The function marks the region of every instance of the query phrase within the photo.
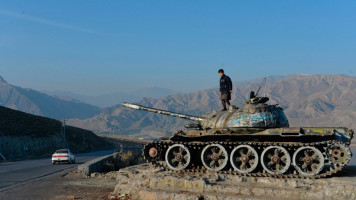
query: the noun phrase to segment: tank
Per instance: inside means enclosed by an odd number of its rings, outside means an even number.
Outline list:
[[[129,103],[122,103],[123,107],[151,112],[189,120],[194,122],[185,125],[185,129],[177,131],[173,136],[162,138],[158,141],[151,142],[144,146],[143,155],[146,161],[167,170],[197,172],[215,171],[219,173],[258,177],[265,176],[292,178],[320,178],[331,176],[339,171],[348,164],[352,156],[349,146],[354,133],[353,130],[343,127],[289,127],[289,122],[283,110],[278,104],[274,105],[267,104],[268,97],[256,97],[252,96],[241,109],[230,105],[229,111],[217,111],[199,116],[188,115]]]

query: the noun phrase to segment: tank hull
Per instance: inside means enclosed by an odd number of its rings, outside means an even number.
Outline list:
[[[308,138],[318,138],[322,140],[326,138],[334,138],[340,141],[340,142],[349,143],[353,136],[353,131],[347,128],[343,127],[295,127],[293,128],[229,128],[219,129],[195,130],[189,129],[182,131],[177,132],[170,140],[175,141],[239,141],[243,141],[246,139],[255,139],[261,141],[274,141],[276,142],[280,140],[282,141],[291,140],[289,141],[298,140],[303,140],[308,141]]]

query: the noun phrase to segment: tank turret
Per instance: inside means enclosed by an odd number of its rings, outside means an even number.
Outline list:
[[[289,127],[288,120],[285,115],[282,108],[277,105],[268,105],[264,103],[269,99],[265,97],[255,97],[250,99],[242,109],[235,109],[232,105],[228,111],[217,111],[199,116],[195,116],[158,109],[152,108],[130,103],[123,103],[122,106],[128,108],[156,113],[180,118],[197,122],[204,129],[230,129],[232,130],[238,128],[276,128]],[[195,125],[188,125],[187,127],[191,126],[196,127]]]

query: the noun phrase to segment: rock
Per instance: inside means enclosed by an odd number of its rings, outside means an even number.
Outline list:
[[[130,177],[126,174],[120,173],[118,175],[117,173],[116,180],[116,181],[120,182],[122,184],[127,184],[127,182],[129,178]]]
[[[173,200],[188,199],[197,200],[200,195],[204,195],[204,199],[217,199],[221,200],[240,199],[276,199],[288,199],[292,198],[299,199],[312,199],[316,200],[327,199],[356,199],[356,183],[353,178],[348,179],[335,177],[331,178],[314,180],[310,179],[287,179],[262,177],[258,178],[254,177],[244,177],[233,175],[223,175],[211,172],[203,173],[195,173],[191,172],[187,173],[158,170],[148,165],[139,165],[119,170],[116,177],[117,183],[113,194],[124,193],[128,193],[134,199],[143,199],[147,200],[166,199]]]
[[[67,195],[66,200],[75,200],[75,197],[73,196],[68,196]]]

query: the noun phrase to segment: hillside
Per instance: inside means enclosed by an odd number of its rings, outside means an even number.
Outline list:
[[[0,107],[0,151],[8,160],[15,159],[29,158],[43,156],[52,154],[57,149],[64,147],[64,139],[62,129],[62,122],[53,119],[37,116],[14,110],[1,106]],[[65,137],[66,141],[65,146],[75,152],[87,152],[95,150],[110,148],[114,148],[114,146],[92,132],[82,129],[70,126],[66,126],[66,135]]]
[[[100,112],[100,108],[73,100],[67,100],[54,97],[48,95],[31,89],[25,89],[20,87],[14,86],[8,83],[0,76],[0,105],[17,110],[33,114],[57,119],[74,118],[84,119],[94,116]]]
[[[344,126],[356,129],[355,121],[356,115],[356,77],[352,77],[343,75],[295,75],[286,77],[280,77],[268,83],[266,93],[271,99],[269,103],[277,103],[284,107],[291,126]],[[69,123],[76,126],[84,127],[97,132],[111,132],[113,129],[115,133],[124,134],[137,134],[159,136],[170,134],[184,125],[189,122],[184,120],[162,116],[144,112],[122,108],[119,105],[105,109],[98,115],[92,118],[83,120],[75,119],[70,120]],[[139,103],[143,105],[157,108],[196,115],[205,113],[220,109],[220,103],[217,89],[209,89],[188,94],[172,95],[157,99],[143,98]],[[241,107],[251,90],[257,90],[259,84],[253,83],[234,87],[232,98],[232,103]]]

